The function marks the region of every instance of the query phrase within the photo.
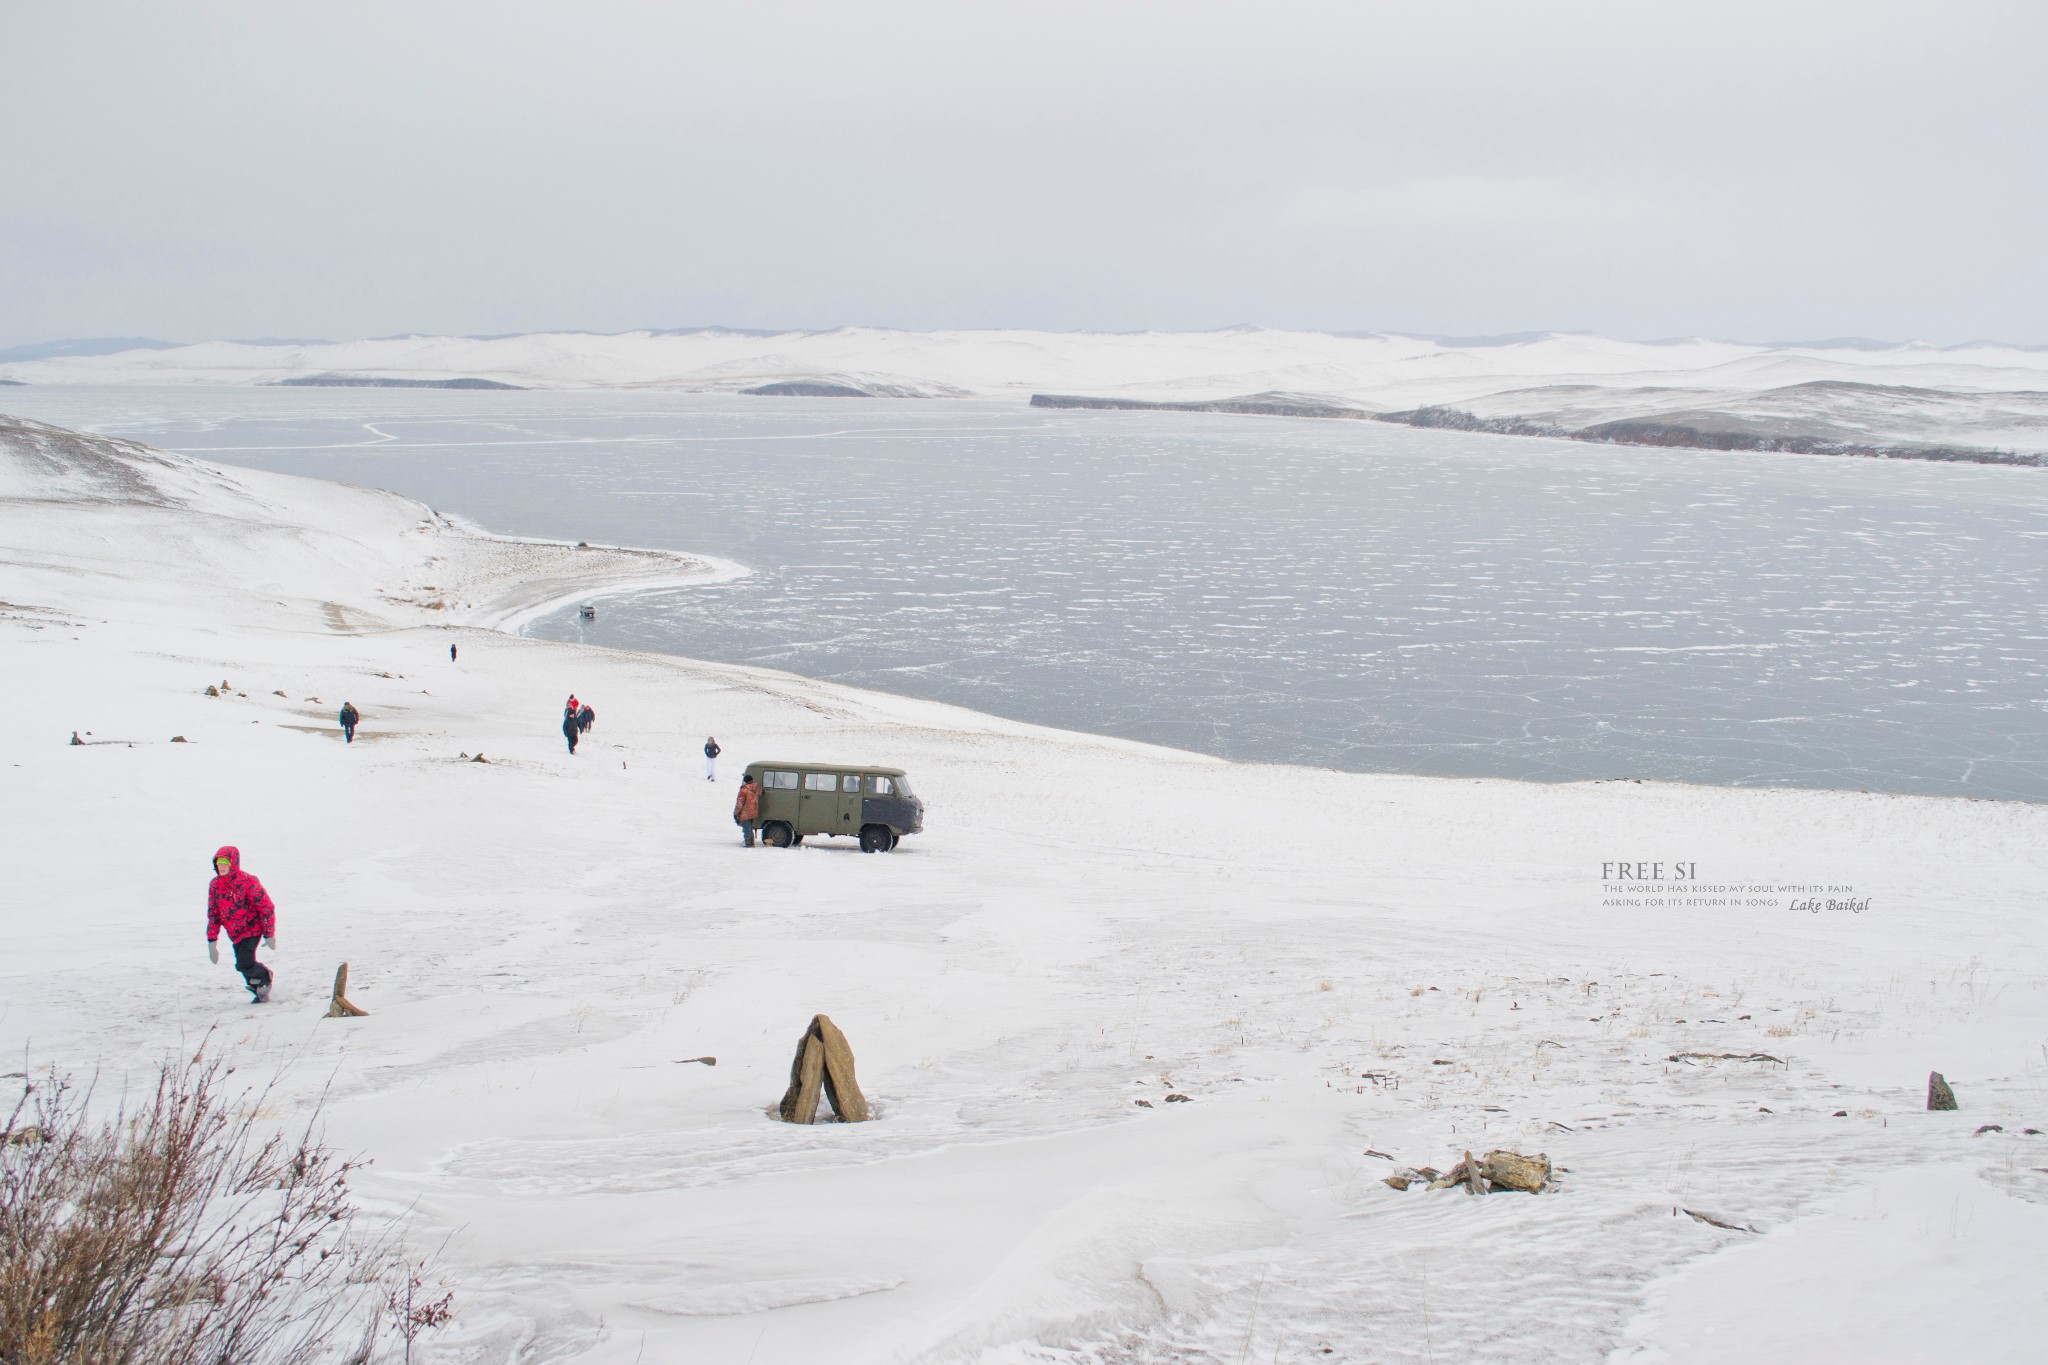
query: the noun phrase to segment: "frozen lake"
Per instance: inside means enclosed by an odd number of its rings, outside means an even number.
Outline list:
[[[709,552],[755,570],[739,582],[606,601],[592,624],[565,612],[534,633],[776,667],[1036,721],[1252,759],[1431,774],[1554,779],[1652,777],[1731,785],[1800,785],[2048,800],[2048,472],[1971,466],[1598,446],[1344,422],[1030,409],[1011,403],[769,399],[663,393],[38,387],[0,390],[0,410],[239,464],[392,488],[502,532]]]

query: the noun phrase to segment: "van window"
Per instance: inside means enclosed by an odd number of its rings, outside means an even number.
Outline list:
[[[798,785],[798,775],[793,772],[768,771],[764,773],[762,784],[765,789],[782,789],[795,790]]]
[[[861,789],[861,777],[853,775],[843,776],[841,787],[842,791],[850,793],[858,793]]]
[[[868,791],[873,794],[884,795],[894,794],[894,784],[888,776],[871,776],[866,779]]]
[[[809,773],[804,775],[804,785],[807,790],[825,792],[836,790],[838,783],[837,775],[826,773]]]

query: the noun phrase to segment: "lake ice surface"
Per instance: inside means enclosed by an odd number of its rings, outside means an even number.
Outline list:
[[[1560,779],[1636,777],[2048,799],[2048,472],[1971,466],[1604,446],[1344,422],[1030,409],[1014,402],[767,399],[666,393],[35,387],[0,392],[0,409],[237,464],[390,488],[507,533],[698,551],[740,561],[754,572],[734,582],[608,599],[588,624],[567,610],[532,627],[548,637],[754,663],[1020,718],[1256,760],[1443,775]]]

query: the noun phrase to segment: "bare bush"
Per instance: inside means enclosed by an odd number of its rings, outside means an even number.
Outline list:
[[[347,1181],[361,1163],[341,1158],[315,1138],[312,1121],[295,1137],[267,1132],[257,1117],[269,1092],[229,1093],[232,1069],[202,1055],[165,1064],[150,1097],[99,1122],[89,1116],[91,1092],[55,1074],[29,1087],[0,1132],[0,1365],[310,1365],[370,1360],[395,1263],[387,1239],[359,1229]]]

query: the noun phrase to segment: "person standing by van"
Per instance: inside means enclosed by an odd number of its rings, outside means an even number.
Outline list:
[[[270,969],[254,957],[259,941],[272,950],[276,949],[274,906],[258,878],[240,868],[238,848],[223,845],[214,856],[215,874],[209,886],[207,934],[209,961],[219,963],[218,938],[224,930],[231,941],[235,964],[257,1004],[269,1001],[273,977]]]
[[[345,738],[345,743],[352,743],[354,733],[360,721],[359,713],[352,703],[345,702],[338,716],[339,723]]]
[[[716,767],[717,759],[722,750],[714,737],[707,737],[703,750],[706,766],[706,780],[711,781],[716,781]]]
[[[752,775],[746,775],[743,780],[737,796],[734,811],[734,820],[742,829],[744,847],[752,849],[755,845],[755,833],[759,823],[760,789]]]

